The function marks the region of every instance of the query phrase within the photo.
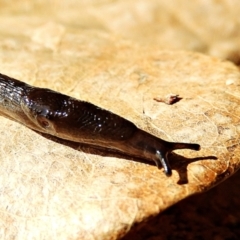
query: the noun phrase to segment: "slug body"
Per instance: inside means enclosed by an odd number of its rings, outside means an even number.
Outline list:
[[[179,149],[186,149],[199,150],[201,145],[188,143],[180,143],[168,142],[158,138],[138,128],[131,122],[109,111],[100,108],[88,102],[78,100],[60,93],[47,89],[34,87],[0,73],[0,111],[3,115],[15,120],[35,130],[56,136],[60,138],[76,142],[84,143],[116,150],[131,156],[140,157],[155,162],[158,168],[163,167],[166,175],[171,176],[171,168],[168,162],[168,154],[174,150]]]

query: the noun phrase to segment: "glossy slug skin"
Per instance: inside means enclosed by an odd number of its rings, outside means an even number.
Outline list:
[[[47,89],[34,87],[17,80],[4,75],[0,74],[0,111],[3,115],[15,120],[35,130],[53,135],[60,138],[76,142],[89,144],[119,151],[128,155],[133,156],[140,157],[147,160],[154,161],[158,168],[163,167],[166,175],[171,176],[171,168],[168,162],[168,154],[174,150],[179,149],[185,149],[200,150],[200,145],[188,143],[180,143],[168,142],[158,138],[138,128],[131,122],[117,115],[96,106],[88,102],[81,101],[57,92]]]

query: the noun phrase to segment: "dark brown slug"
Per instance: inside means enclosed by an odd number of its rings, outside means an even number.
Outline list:
[[[81,101],[49,89],[34,87],[0,73],[0,113],[25,125],[28,127],[38,131],[56,136],[60,138],[76,142],[89,144],[119,151],[128,155],[133,156],[140,157],[147,160],[154,161],[158,168],[163,167],[166,175],[170,176],[172,172],[168,160],[168,154],[174,150],[179,149],[185,149],[200,150],[200,145],[196,144],[167,142],[152,135],[138,128],[131,122],[109,111],[100,108],[88,102]]]

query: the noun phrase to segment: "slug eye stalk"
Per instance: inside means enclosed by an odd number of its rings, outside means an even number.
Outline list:
[[[171,176],[172,174],[172,170],[169,163],[168,156],[171,151],[178,149],[189,149],[198,151],[200,150],[200,146],[199,144],[181,143],[171,143],[172,147],[173,148],[168,151],[164,152],[162,152],[158,150],[156,151],[156,155],[155,162],[156,166],[160,169],[162,166],[166,176]]]

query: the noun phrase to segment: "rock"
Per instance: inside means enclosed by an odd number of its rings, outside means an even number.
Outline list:
[[[59,239],[115,239],[125,235],[134,224],[142,222],[160,213],[167,208],[189,196],[209,189],[235,173],[239,167],[240,152],[239,148],[240,82],[240,74],[238,68],[232,63],[199,53],[186,51],[166,50],[158,47],[156,42],[152,46],[148,39],[135,41],[143,26],[139,17],[144,16],[143,21],[151,23],[153,7],[142,2],[137,11],[133,0],[128,15],[125,11],[128,5],[121,4],[123,8],[110,10],[118,3],[102,5],[102,21],[95,5],[81,3],[70,5],[63,1],[55,6],[42,4],[33,9],[33,2],[27,1],[25,6],[2,5],[2,9],[8,13],[0,17],[5,26],[2,30],[0,63],[2,73],[36,86],[50,88],[85,101],[89,101],[113,112],[133,122],[140,128],[168,141],[193,142],[201,144],[201,151],[195,152],[188,150],[175,151],[170,158],[174,176],[168,178],[153,165],[112,153],[99,151],[79,144],[69,143],[35,132],[17,123],[2,117],[0,127],[2,144],[0,177],[2,196],[0,207],[4,226],[11,222],[11,228],[5,228],[5,240],[13,235],[17,238],[51,239],[55,237]],[[118,35],[114,26],[125,26],[129,23],[128,16],[138,16],[129,28],[137,30],[135,37],[129,35],[130,30]],[[183,99],[172,105],[154,101],[154,98],[166,96],[171,93],[179,95]],[[110,20],[117,13],[123,14],[123,18]],[[45,18],[45,8],[48,14],[52,12],[51,21]],[[13,16],[11,10],[19,13]],[[32,13],[26,16],[25,11]]]

